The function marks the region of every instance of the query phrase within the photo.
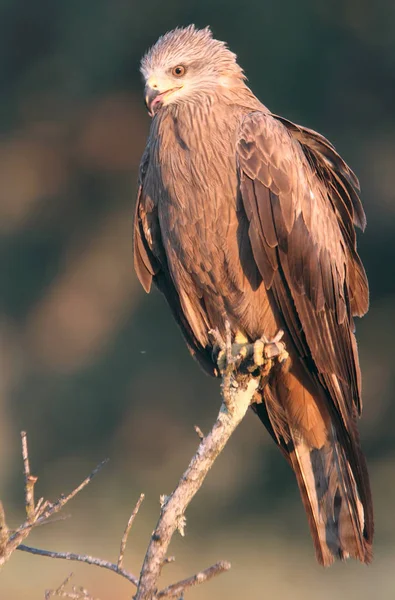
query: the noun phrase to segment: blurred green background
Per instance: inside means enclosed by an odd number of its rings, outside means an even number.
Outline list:
[[[197,445],[194,423],[207,432],[220,406],[218,383],[205,376],[190,357],[162,297],[156,292],[147,297],[138,284],[132,266],[132,222],[138,165],[150,122],[142,101],[139,58],[162,32],[182,24],[211,25],[215,36],[227,41],[247,73],[252,89],[271,110],[328,136],[360,177],[368,220],[367,232],[359,237],[359,248],[371,283],[371,310],[357,326],[364,383],[364,413],[360,428],[372,480],[377,525],[374,564],[367,568],[355,563],[339,564],[326,571],[316,565],[307,525],[292,473],[252,413],[242,424],[188,512],[187,536],[171,545],[178,562],[167,568],[163,582],[187,576],[221,558],[232,561],[233,571],[190,593],[190,598],[260,599],[275,596],[294,599],[391,598],[395,591],[395,424],[393,334],[395,322],[395,9],[394,1],[346,0],[259,0],[139,1],[127,0],[1,0],[0,5],[0,194],[2,330],[0,408],[0,492],[12,527],[23,517],[23,488],[19,433],[22,428],[28,432],[33,473],[39,475],[37,494],[53,499],[72,488],[104,457],[112,459],[100,475],[66,510],[73,518],[33,532],[29,544],[54,550],[84,552],[115,560],[124,525],[140,492],[147,494],[128,547],[126,565],[137,574],[158,512],[160,495],[171,491]],[[75,581],[103,600],[130,598],[133,590],[117,576],[95,568],[16,553],[0,575],[0,600],[40,599],[73,571]]]

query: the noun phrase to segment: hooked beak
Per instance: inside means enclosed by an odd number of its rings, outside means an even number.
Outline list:
[[[174,88],[161,92],[157,89],[153,88],[146,84],[144,92],[145,96],[145,102],[148,112],[151,117],[154,117],[156,113],[162,104],[164,97],[179,89],[179,87]]]
[[[159,108],[161,101],[160,97],[161,95],[160,91],[152,88],[148,85],[144,89],[145,97],[145,103],[148,110],[149,116],[153,117],[155,113],[155,107]]]

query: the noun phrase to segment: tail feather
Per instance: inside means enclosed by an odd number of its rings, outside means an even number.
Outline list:
[[[351,556],[366,564],[372,560],[373,512],[368,473],[365,460],[360,447],[355,414],[350,414],[347,430],[339,416],[329,412],[318,392],[304,385],[290,373],[282,373],[282,378],[264,388],[262,404],[256,404],[253,408],[267,428],[294,470],[310,528],[318,562],[327,567],[337,559],[345,559]]]
[[[345,559],[351,556],[365,563],[370,563],[372,556],[372,534],[366,526],[365,512],[351,467],[343,447],[339,443],[333,430],[330,441],[321,448],[311,448],[298,434],[291,430],[291,441],[288,445],[290,461],[295,473],[303,502],[306,511],[318,561],[325,566],[332,564],[336,558]]]

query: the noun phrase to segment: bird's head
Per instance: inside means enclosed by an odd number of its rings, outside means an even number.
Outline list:
[[[236,62],[236,55],[229,50],[224,42],[213,39],[212,34],[209,28],[197,29],[193,24],[185,28],[178,28],[163,35],[142,59],[141,69],[145,82],[145,100],[150,115],[154,116],[162,106],[188,101],[197,95],[208,95],[214,91],[220,86],[229,87],[237,82],[243,82],[244,78],[243,72]]]

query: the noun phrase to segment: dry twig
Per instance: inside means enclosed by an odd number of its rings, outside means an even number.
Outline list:
[[[138,578],[128,571],[123,568],[123,560],[128,537],[135,518],[144,499],[144,494],[141,494],[129,519],[122,538],[118,560],[116,564],[106,560],[88,555],[69,552],[59,552],[40,549],[20,544],[17,549],[23,551],[40,556],[85,563],[103,568],[112,571],[128,580],[128,581],[137,587],[138,582]]]
[[[41,556],[90,564],[112,571],[128,580],[128,581],[137,587],[138,582],[138,578],[128,571],[123,568],[123,560],[128,537],[135,518],[144,499],[144,494],[141,494],[129,519],[122,538],[118,560],[116,564],[106,560],[88,555],[69,552],[59,552],[40,549],[21,544],[16,548],[22,551]]]
[[[19,545],[17,549],[22,551],[41,556],[46,557],[86,563],[92,565],[98,566],[102,568],[110,570],[123,577],[136,586],[138,582],[138,578],[121,568],[119,568],[117,564],[98,558],[87,555],[68,552],[59,552],[40,549],[24,545]]]
[[[101,469],[108,460],[101,462],[84,481],[67,496],[61,496],[58,500],[53,503],[40,498],[36,505],[34,499],[34,487],[38,477],[31,475],[28,451],[27,437],[25,432],[21,432],[22,449],[22,453],[24,468],[25,492],[25,500],[26,520],[15,531],[11,530],[7,527],[4,508],[0,502],[0,568],[8,561],[12,554],[28,536],[33,528],[47,523],[51,517],[61,511],[65,504],[71,500],[76,494],[89,484],[92,479]]]
[[[69,600],[100,600],[97,598],[93,598],[85,588],[78,586],[72,586],[71,592],[66,590],[66,589],[74,573],[71,573],[62,583],[59,587],[54,590],[46,590],[45,595],[45,600],[49,600],[53,597],[58,597],[65,598]]]
[[[35,548],[21,543],[28,537],[32,529],[39,526],[51,523],[63,517],[51,518],[56,514],[73,498],[90,483],[93,478],[101,469],[108,460],[103,461],[73,490],[67,496],[61,495],[55,502],[45,501],[42,497],[35,504],[34,495],[34,487],[38,477],[31,475],[26,432],[21,432],[22,454],[24,468],[26,520],[14,531],[8,529],[3,505],[0,501],[0,567],[7,562],[15,550],[19,550],[41,556],[88,563],[110,570],[120,575],[136,586],[139,580],[131,573],[122,568],[122,564],[128,536],[135,518],[145,495],[141,494],[129,520],[122,538],[120,551],[117,564],[87,555],[64,552],[56,552]],[[67,579],[57,590],[48,592],[49,596],[55,592],[59,596],[74,598],[82,597],[83,588],[66,593],[64,589],[68,581]]]
[[[199,426],[195,425],[194,427],[195,431],[196,432],[198,436],[201,441],[204,439],[204,435],[202,431]]]
[[[142,493],[139,498],[126,526],[121,542],[120,551],[117,565],[118,569],[122,569],[124,555],[129,534],[136,516],[143,501],[146,496]]]
[[[235,429],[244,417],[259,383],[259,379],[251,376],[242,375],[234,371],[231,356],[228,351],[228,369],[223,375],[222,394],[223,400],[218,417],[210,433],[202,440],[196,453],[172,494],[166,498],[162,504],[160,517],[148,547],[141,572],[135,600],[149,600],[166,597],[165,590],[157,592],[157,585],[162,565],[164,560],[172,537],[180,522],[184,517],[185,510],[201,486],[208,472]],[[219,568],[215,565],[206,572],[210,572],[210,578],[230,568],[229,563],[218,563],[222,566],[226,564],[227,568]],[[185,586],[189,587],[199,582],[200,574],[186,580]],[[185,582],[180,582],[175,585],[181,594]],[[227,347],[231,344],[227,338]]]
[[[175,584],[170,585],[159,592],[156,596],[157,599],[171,598],[183,596],[184,592],[189,588],[204,583],[215,576],[227,571],[232,567],[228,561],[221,561],[189,578],[183,580]]]

